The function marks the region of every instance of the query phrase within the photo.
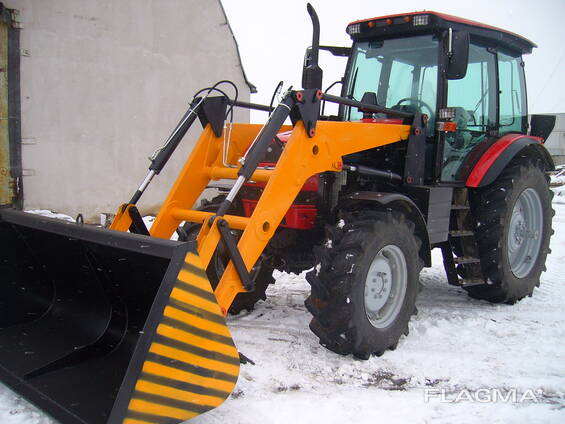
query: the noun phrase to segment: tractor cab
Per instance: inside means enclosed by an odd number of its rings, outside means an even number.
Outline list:
[[[531,52],[535,44],[522,37],[504,30],[452,16],[434,12],[420,12],[381,17],[353,22],[346,28],[353,41],[341,96],[390,109],[412,113],[417,112],[428,115],[426,161],[426,180],[431,183],[459,184],[465,181],[474,164],[473,157],[478,157],[501,136],[507,133],[527,134],[528,128],[523,55]],[[354,121],[370,118],[378,123],[389,118],[384,114],[369,114],[351,106],[342,106],[339,111],[341,120]]]

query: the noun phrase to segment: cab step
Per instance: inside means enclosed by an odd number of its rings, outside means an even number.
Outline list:
[[[464,257],[456,257],[453,259],[455,264],[460,265],[469,264],[480,263],[480,259],[476,257],[462,256]]]
[[[470,206],[469,205],[453,204],[451,206],[452,211],[453,210],[469,210],[470,208]]]
[[[449,232],[449,235],[452,237],[467,237],[474,236],[474,232],[469,230],[453,230]]]
[[[453,191],[453,198],[451,203],[450,230],[448,234],[448,240],[441,244],[444,265],[449,285],[461,287],[468,287],[485,283],[482,273],[476,240],[474,230],[473,232],[474,223],[469,204],[468,192],[465,188]]]
[[[486,284],[484,280],[483,279],[475,278],[472,278],[468,279],[460,279],[459,282],[461,287],[468,287],[482,285]]]

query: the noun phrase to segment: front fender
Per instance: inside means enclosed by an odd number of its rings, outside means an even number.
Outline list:
[[[430,241],[426,223],[423,215],[417,205],[408,197],[399,193],[376,192],[362,191],[357,191],[346,196],[344,200],[349,204],[369,203],[378,204],[383,210],[387,210],[391,209],[400,211],[415,225],[414,232],[420,239],[422,243],[420,250],[420,256],[424,261],[426,267],[431,266],[431,254]]]

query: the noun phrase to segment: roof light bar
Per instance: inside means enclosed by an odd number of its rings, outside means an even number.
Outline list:
[[[352,24],[347,27],[347,32],[349,35],[353,35],[358,34],[361,32],[360,25],[360,23],[355,23],[357,24]]]
[[[414,26],[423,26],[428,25],[429,21],[429,15],[425,14],[427,15],[415,15],[412,20]]]
[[[456,109],[452,107],[447,107],[449,108],[442,108],[439,110],[438,117],[439,120],[451,120],[455,119],[456,113]]]

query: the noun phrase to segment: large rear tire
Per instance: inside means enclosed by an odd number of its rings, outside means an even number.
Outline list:
[[[535,287],[540,285],[540,275],[545,269],[546,256],[550,252],[549,245],[552,232],[551,223],[554,213],[551,204],[553,194],[549,188],[549,178],[545,175],[543,166],[525,158],[510,164],[492,185],[470,192],[470,206],[477,225],[476,237],[483,274],[488,284],[465,288],[471,297],[497,303],[513,304],[526,296],[531,296]]]
[[[304,303],[313,316],[309,328],[320,338],[320,344],[339,354],[353,354],[362,359],[368,359],[371,354],[382,355],[386,349],[394,350],[402,334],[407,335],[409,318],[416,312],[415,303],[419,287],[418,277],[423,264],[419,256],[420,241],[414,234],[414,224],[398,213],[362,211],[344,214],[345,225],[339,225],[329,231],[328,241],[317,249],[318,265],[305,276],[312,286],[311,294]]]
[[[254,291],[248,292],[244,292],[237,295],[229,309],[230,313],[235,315],[239,313],[243,310],[252,311],[256,303],[260,300],[266,300],[266,291],[269,285],[274,283],[275,281],[272,275],[275,267],[273,258],[263,253],[250,272],[255,285]],[[219,243],[218,247],[211,260],[206,272],[213,289],[217,286],[222,275],[229,260],[229,256],[222,243]],[[201,228],[200,224],[187,222],[178,231],[180,241],[186,241],[195,240]],[[226,196],[220,195],[214,198],[210,201],[206,201],[197,209],[208,212],[216,212]],[[239,238],[239,234],[234,230],[234,235]]]

